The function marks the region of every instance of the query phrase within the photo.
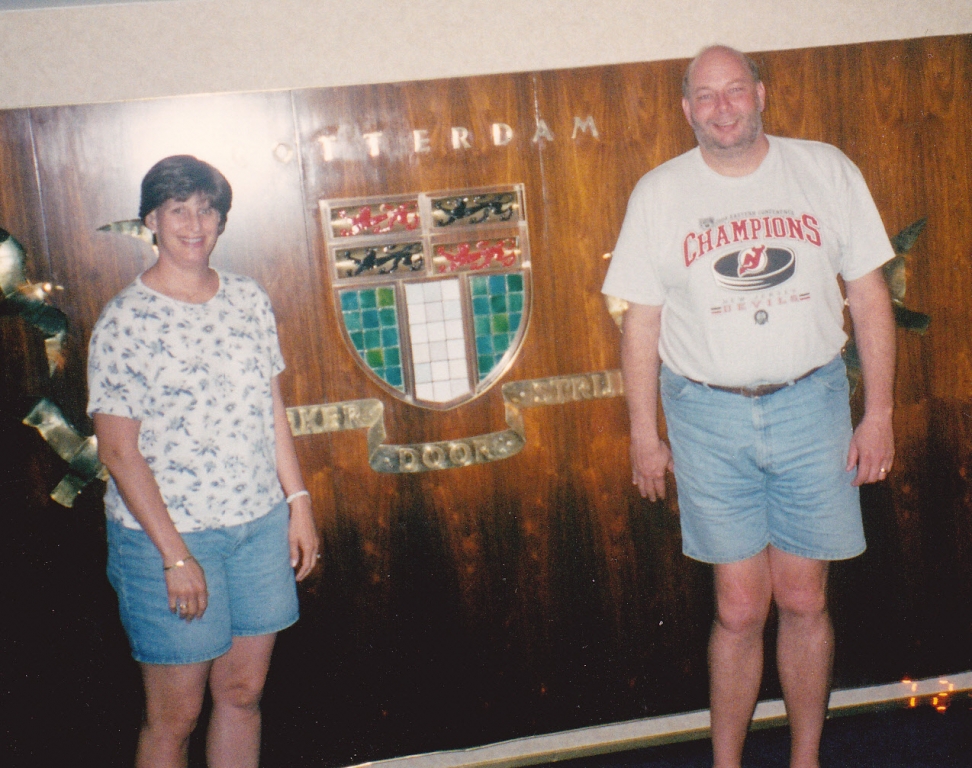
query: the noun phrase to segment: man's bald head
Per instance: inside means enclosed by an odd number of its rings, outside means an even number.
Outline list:
[[[746,68],[750,73],[755,84],[761,82],[759,68],[755,61],[741,52],[728,46],[720,45],[714,45],[705,48],[690,62],[685,72],[682,83],[682,96],[688,98],[691,91],[691,77],[698,63],[706,56],[716,52],[736,57]]]

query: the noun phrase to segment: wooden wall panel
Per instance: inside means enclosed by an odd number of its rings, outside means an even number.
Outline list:
[[[25,272],[28,280],[41,282],[51,279],[42,218],[35,215],[38,208],[40,191],[37,182],[29,114],[25,111],[0,111],[0,173],[4,182],[0,185],[0,226],[20,243],[26,254]],[[39,336],[20,318],[0,314],[0,383],[3,394],[0,410],[23,408],[23,399],[47,393],[46,380],[47,363]]]
[[[213,262],[260,279],[273,298],[288,366],[284,379],[287,404],[307,405],[376,397],[384,403],[389,444],[464,438],[506,428],[501,386],[451,411],[428,410],[394,400],[369,380],[342,339],[333,300],[318,205],[319,200],[519,183],[525,184],[533,270],[534,310],[523,348],[500,383],[617,368],[618,332],[598,292],[632,187],[644,172],[695,144],[678,106],[683,61],[439,81],[41,109],[0,114],[0,224],[28,246],[35,272],[64,286],[56,299],[73,323],[66,374],[48,382],[35,333],[0,317],[4,396],[52,393],[72,420],[84,427],[84,346],[101,306],[151,261],[143,243],[94,231],[102,224],[136,216],[139,179],[154,161],[173,152],[192,152],[222,168],[234,186],[235,203]],[[631,488],[624,401],[618,398],[525,409],[526,447],[508,461],[413,475],[381,475],[369,469],[363,430],[300,437],[298,450],[326,544],[323,565],[302,589],[303,621],[280,637],[266,698],[265,763],[334,765],[497,740],[706,706],[705,646],[712,609],[708,569],[681,557],[676,503],[649,504]],[[889,482],[864,490],[868,553],[834,568],[832,600],[838,635],[837,685],[856,685],[968,669],[972,611],[972,447],[971,228],[972,37],[965,36],[758,54],[768,92],[767,131],[835,143],[860,165],[891,235],[924,215],[929,223],[911,252],[907,306],[933,317],[925,338],[899,330],[898,458]],[[66,537],[56,538],[62,569],[44,575],[41,555],[21,554],[25,584],[45,583],[44,600],[58,600],[55,584],[75,567],[71,594],[90,594],[106,638],[94,645],[83,619],[68,611],[72,652],[96,659],[100,674],[132,685],[109,589],[101,574],[100,511],[95,487],[70,514],[44,498],[64,468],[8,408],[3,427],[37,469],[17,483],[18,545],[26,554],[40,548],[36,526],[56,524],[88,543],[85,552],[72,552]],[[489,127],[498,121],[514,129],[510,144],[494,146]],[[468,128],[470,148],[453,149],[451,127]],[[322,135],[343,141],[333,160],[323,157]],[[412,130],[428,130],[429,152],[415,152]],[[377,156],[369,156],[363,133],[382,132]],[[769,653],[764,695],[779,695]],[[38,664],[32,679],[55,686]],[[599,135],[574,127],[591,117]]]
[[[140,179],[156,160],[173,153],[192,153],[220,167],[234,186],[234,206],[229,215],[227,229],[212,257],[214,265],[256,276],[269,291],[291,332],[282,342],[288,361],[298,358],[296,339],[313,343],[313,319],[286,300],[306,261],[298,168],[289,94],[279,93],[137,102],[121,104],[38,109],[32,112],[43,201],[54,280],[65,286],[62,303],[74,330],[67,376],[79,393],[85,392],[83,363],[88,334],[105,302],[152,262],[151,249],[139,241],[97,231],[98,227],[115,221],[137,218]],[[79,423],[83,422],[83,397],[67,405]]]

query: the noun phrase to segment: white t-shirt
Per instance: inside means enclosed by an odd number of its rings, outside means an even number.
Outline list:
[[[659,352],[662,361],[676,373],[698,381],[729,387],[787,382],[836,357],[848,337],[843,330],[843,300],[836,276],[854,281],[895,256],[880,218],[860,171],[840,150],[828,144],[769,136],[769,151],[758,169],[746,177],[726,177],[709,168],[697,147],[647,173],[634,188],[602,292],[644,305],[663,306]]]
[[[138,278],[106,305],[92,333],[88,356],[89,415],[98,412],[141,421],[138,448],[150,466],[177,531],[186,532],[237,525],[265,515],[284,498],[277,476],[272,398],[272,377],[284,370],[271,303],[263,289],[252,279],[218,270],[220,286],[213,298],[202,304],[183,303],[150,289]],[[113,480],[109,481],[105,499],[107,517],[131,529],[141,527],[126,507]]]

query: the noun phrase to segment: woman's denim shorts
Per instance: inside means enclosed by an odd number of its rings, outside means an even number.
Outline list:
[[[772,394],[753,398],[721,391],[679,376],[663,365],[660,386],[674,464],[685,556],[709,563],[731,563],[754,556],[770,545],[791,554],[817,560],[843,560],[860,554],[865,547],[858,488],[851,485],[857,471],[845,471],[852,432],[847,378],[844,363],[839,356],[818,370]]]
[[[188,548],[204,570],[208,592],[208,606],[202,618],[187,622],[170,612],[161,555],[144,531],[126,528],[110,520],[107,524],[108,552],[108,577],[118,596],[120,613],[136,661],[151,664],[190,664],[214,659],[230,650],[233,637],[271,634],[290,626],[299,618],[294,571],[290,564],[288,536],[289,510],[283,501],[268,514],[250,522],[226,528],[181,534]]]

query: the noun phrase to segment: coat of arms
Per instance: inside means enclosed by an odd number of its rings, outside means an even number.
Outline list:
[[[527,332],[531,299],[530,260],[523,185],[505,187],[325,201],[320,203],[335,305],[346,342],[366,373],[391,395],[424,408],[451,409],[485,392],[510,365]]]

